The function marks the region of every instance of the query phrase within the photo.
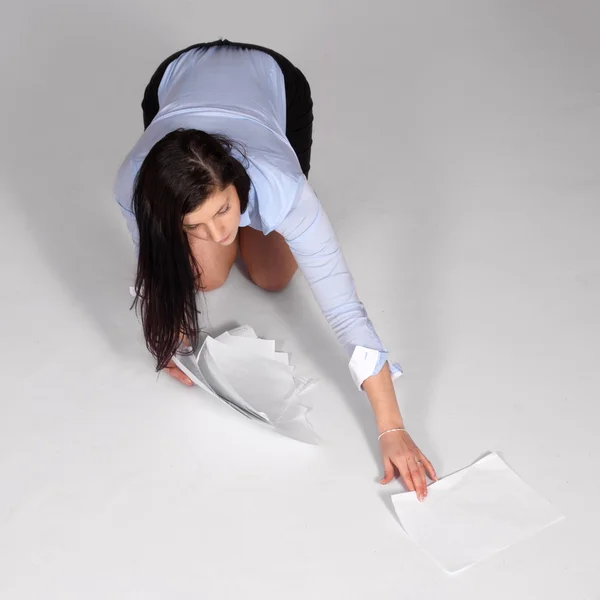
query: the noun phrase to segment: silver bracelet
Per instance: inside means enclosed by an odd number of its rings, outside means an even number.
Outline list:
[[[390,429],[383,432],[378,436],[378,442],[381,438],[381,437],[388,433],[396,431],[406,431],[406,429],[404,428],[392,428],[394,429]]]

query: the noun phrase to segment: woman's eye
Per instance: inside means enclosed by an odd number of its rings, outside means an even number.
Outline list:
[[[221,215],[223,215],[227,213],[230,209],[230,205],[229,204],[221,210],[218,214]]]

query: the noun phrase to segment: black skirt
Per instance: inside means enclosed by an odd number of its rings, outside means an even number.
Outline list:
[[[142,106],[144,123],[144,129],[148,127],[159,111],[158,89],[165,72],[170,63],[187,51],[215,46],[227,46],[261,51],[269,55],[276,61],[282,72],[285,84],[286,106],[286,135],[299,160],[303,172],[307,177],[309,172],[312,141],[313,115],[313,106],[310,87],[303,73],[287,59],[273,50],[250,44],[236,43],[225,40],[221,40],[212,42],[196,44],[175,53],[162,62],[151,78],[145,90]]]

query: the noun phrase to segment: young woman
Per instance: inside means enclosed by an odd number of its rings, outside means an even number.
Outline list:
[[[427,493],[426,475],[436,480],[435,470],[405,430],[392,383],[401,370],[388,362],[388,355],[360,302],[330,222],[307,180],[310,167],[313,113],[309,84],[299,70],[280,54],[261,47],[222,40],[188,47],[165,60],[151,78],[142,103],[145,131],[120,167],[115,192],[138,252],[136,291],[147,346],[157,361],[157,370],[165,369],[175,378],[191,386],[186,376],[171,361],[184,336],[194,347],[199,333],[196,292],[214,290],[225,282],[239,250],[254,283],[267,291],[284,289],[299,266],[325,316],[350,358],[350,372],[358,387],[366,391],[376,416],[385,475],[381,483],[392,481],[396,467],[407,487],[423,500]]]

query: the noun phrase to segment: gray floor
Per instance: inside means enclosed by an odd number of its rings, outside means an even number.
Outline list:
[[[10,600],[258,598],[289,599],[590,599],[599,597],[598,502],[600,299],[600,162],[600,4],[591,1],[329,2],[309,0],[302,5],[268,0],[207,3],[182,0],[92,3],[27,1],[6,6],[1,23],[0,239],[2,371],[0,419],[0,597]],[[295,361],[322,379],[311,418],[325,442],[315,449],[260,431],[232,411],[154,372],[127,295],[134,267],[132,248],[110,191],[115,170],[141,131],[140,100],[144,85],[157,64],[174,49],[220,36],[274,47],[302,67],[313,87],[316,115],[312,182],[333,220],[362,297],[379,332],[407,374],[396,386],[409,430],[443,476],[495,449],[536,490],[565,512],[568,519],[459,576],[450,578],[406,538],[392,513],[389,495],[399,484],[381,490],[375,426],[366,399],[353,388],[343,355],[300,277],[279,297],[260,293],[236,269],[225,288],[207,297],[211,327],[248,322],[263,336],[284,340]]]

